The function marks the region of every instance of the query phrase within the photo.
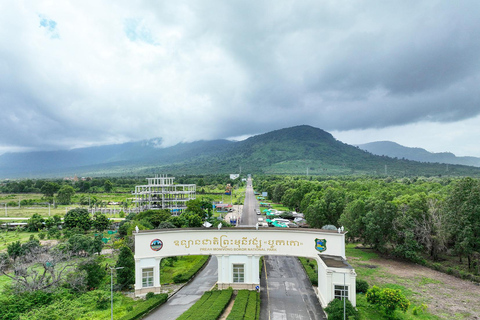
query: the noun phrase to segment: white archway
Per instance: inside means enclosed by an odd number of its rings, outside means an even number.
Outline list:
[[[225,228],[221,229],[168,229],[141,231],[135,234],[135,296],[144,295],[148,292],[160,292],[160,262],[162,258],[173,256],[192,255],[213,255],[217,257],[218,263],[218,284],[219,289],[231,287],[235,289],[253,289],[261,283],[258,274],[260,257],[266,255],[298,256],[316,259],[318,267],[318,297],[323,307],[336,297],[346,295],[354,306],[356,305],[355,292],[355,283],[356,275],[353,268],[346,262],[344,233],[339,233],[335,231],[312,229],[285,229]]]

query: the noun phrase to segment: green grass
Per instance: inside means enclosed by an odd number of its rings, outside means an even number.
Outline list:
[[[286,207],[281,204],[271,203],[273,209],[275,209],[279,211],[291,211],[290,209]]]
[[[431,314],[427,311],[418,311],[417,315],[412,314],[415,307],[419,309],[422,304],[427,302],[422,296],[422,292],[414,291],[430,283],[442,283],[439,281],[424,277],[416,279],[415,283],[419,283],[417,287],[407,287],[408,284],[411,284],[411,280],[400,278],[387,272],[384,268],[375,264],[375,259],[382,259],[373,250],[367,249],[356,249],[357,244],[347,244],[346,249],[346,255],[349,262],[355,269],[358,279],[366,280],[370,286],[376,285],[382,288],[400,289],[406,298],[410,300],[411,305],[405,314],[398,311],[395,314],[397,320],[436,320],[441,318]],[[359,312],[361,320],[381,320],[385,319],[384,314],[375,307],[367,302],[364,294],[356,294],[357,304],[357,308]],[[386,280],[393,281],[393,283],[386,283]]]
[[[208,256],[180,256],[177,261],[173,262],[173,266],[167,266],[162,263],[160,272],[161,278],[161,284],[167,284],[174,283],[174,277],[178,275],[184,274],[194,273],[198,271],[198,266],[202,266],[208,260]],[[197,268],[193,273],[192,268]]]
[[[38,233],[34,233],[22,231],[17,231],[9,230],[8,232],[4,229],[0,229],[0,252],[6,250],[9,244],[14,242],[19,241],[23,243],[28,241],[31,235],[35,235],[38,240]]]

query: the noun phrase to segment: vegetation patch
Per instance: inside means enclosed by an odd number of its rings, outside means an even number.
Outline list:
[[[240,290],[237,295],[232,309],[230,313],[227,318],[227,320],[258,320],[260,312],[260,294],[255,291],[244,290]]]
[[[121,320],[134,320],[139,319],[150,311],[158,307],[167,301],[168,297],[168,294],[159,294],[152,297],[151,297],[137,306],[131,311],[120,319]]]
[[[222,313],[231,299],[233,291],[231,288],[227,290],[217,290],[206,292],[204,294],[191,308],[183,313],[177,320],[214,320],[218,318]]]
[[[312,285],[317,286],[318,286],[318,272],[316,260],[300,257],[298,258],[306,272],[307,275]]]

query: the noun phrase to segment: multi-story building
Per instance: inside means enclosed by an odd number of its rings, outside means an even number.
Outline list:
[[[196,184],[174,184],[175,177],[168,177],[163,175],[152,178],[147,178],[148,183],[145,185],[136,186],[134,191],[136,207],[138,211],[142,211],[152,209],[165,209],[170,211],[175,214],[179,214],[185,210],[187,201],[195,199],[196,191]]]

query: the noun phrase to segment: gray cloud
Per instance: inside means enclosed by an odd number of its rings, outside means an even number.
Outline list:
[[[217,0],[189,2],[118,2],[115,6],[105,2],[64,2],[53,7],[46,2],[36,2],[27,8],[17,4],[0,4],[0,105],[3,115],[0,119],[0,150],[67,148],[161,137],[167,146],[178,142],[246,135],[301,124],[308,124],[331,131],[378,129],[423,122],[452,123],[475,117],[480,113],[478,84],[480,76],[479,2],[475,1],[446,2],[442,1],[391,1],[375,2],[353,1],[266,1],[254,2]]]

